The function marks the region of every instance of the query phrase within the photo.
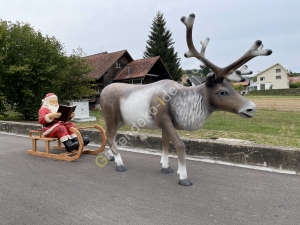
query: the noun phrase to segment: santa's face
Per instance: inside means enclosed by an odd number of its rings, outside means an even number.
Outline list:
[[[48,107],[51,112],[57,112],[59,106],[58,101],[58,100],[55,96],[53,99],[52,97],[49,101],[49,103]]]
[[[52,106],[57,106],[58,104],[58,99],[54,97],[55,98],[51,98],[49,101],[49,104]]]

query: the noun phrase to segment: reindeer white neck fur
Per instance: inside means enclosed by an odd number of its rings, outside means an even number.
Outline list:
[[[202,95],[199,88],[195,88],[188,90],[185,89],[178,92],[170,101],[169,105],[171,114],[173,115],[173,122],[174,128],[182,130],[196,130],[202,127],[209,116],[213,112],[209,108],[207,104],[206,104]]]
[[[201,52],[196,51],[192,39],[192,31],[195,15],[191,14],[188,18],[182,16],[181,21],[186,25],[187,31],[187,42],[189,50],[185,55],[187,57],[197,57],[204,65],[202,66],[208,66],[213,72],[208,75],[204,84],[194,87],[184,87],[171,80],[164,80],[146,85],[135,85],[115,83],[108,86],[101,92],[100,103],[106,124],[106,133],[109,146],[117,165],[116,170],[122,172],[127,170],[123,162],[115,142],[116,133],[119,128],[125,124],[140,129],[162,129],[162,156],[161,160],[163,173],[169,173],[173,172],[169,165],[168,153],[169,143],[172,142],[177,151],[178,159],[178,164],[179,184],[187,186],[192,185],[187,175],[185,157],[185,147],[175,129],[190,130],[200,129],[213,111],[225,111],[234,113],[246,118],[250,118],[254,116],[256,108],[255,104],[246,99],[234,90],[229,82],[224,79],[239,81],[243,80],[240,74],[250,74],[245,65],[241,70],[236,70],[249,60],[259,55],[269,55],[273,52],[270,50],[261,50],[262,46],[261,41],[256,41],[250,49],[240,58],[226,67],[222,68],[218,67],[205,58],[205,50],[209,40],[208,38],[203,42]]]

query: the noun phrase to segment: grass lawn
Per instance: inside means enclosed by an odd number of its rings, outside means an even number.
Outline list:
[[[223,112],[214,112],[206,122],[202,129],[195,131],[177,131],[181,137],[192,138],[230,138],[248,140],[261,144],[280,146],[300,147],[300,111],[298,110],[293,110],[293,106],[296,109],[300,106],[300,97],[289,97],[251,96],[250,98],[255,104],[257,99],[269,100],[263,105],[264,107],[258,107],[255,117],[247,120],[234,114]],[[89,126],[93,125],[97,123],[105,129],[105,124],[101,111],[90,111],[90,116],[96,116],[97,120],[93,122],[76,123],[78,127]],[[0,120],[29,122],[31,121],[23,121],[17,117],[16,113],[10,112],[7,118],[0,116]],[[154,134],[161,135],[161,130],[139,130],[138,133]],[[284,104],[290,105],[287,111],[282,110],[282,103],[277,103],[278,100],[285,99]],[[123,126],[119,131],[131,131],[131,126]],[[32,121],[30,123],[36,123],[38,122]]]
[[[266,110],[260,109],[262,110],[257,110],[256,115],[250,119],[245,119],[231,113],[221,112],[214,112],[208,119],[202,129],[195,131],[177,131],[181,137],[192,138],[230,138],[248,140],[261,144],[281,146],[300,147],[300,112],[296,111]],[[90,114],[97,117],[96,123],[105,128],[105,124],[102,115],[101,111],[91,111]],[[144,133],[161,135],[161,130],[140,130],[139,133]],[[119,129],[121,131],[131,131],[131,126],[124,126]],[[93,125],[93,121],[88,123],[77,123],[78,126],[86,126]]]

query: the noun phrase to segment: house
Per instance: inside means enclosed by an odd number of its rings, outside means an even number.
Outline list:
[[[249,91],[256,90],[257,90],[257,82],[253,82],[253,79],[252,81],[251,79],[250,84],[248,88]]]
[[[199,76],[193,76],[189,77],[187,81],[190,86],[197,86],[205,82],[205,77]]]
[[[287,70],[279,63],[277,63],[272,66],[260,72],[256,75],[257,77],[257,90],[261,90],[278,89],[288,89],[289,87],[289,74]]]
[[[100,108],[100,94],[104,87],[112,83],[118,82],[134,84],[138,85],[152,83],[164,79],[173,79],[171,75],[165,66],[162,60],[159,56],[136,60],[133,59],[127,50],[118,51],[110,53],[104,52],[88,56],[86,58],[88,62],[94,69],[91,73],[87,74],[87,76],[92,77],[95,81],[97,94],[94,99],[90,100],[91,107]]]
[[[135,60],[127,64],[125,68],[118,73],[114,79],[113,82],[119,82],[135,84],[147,84],[155,82],[159,80],[166,79],[173,79],[167,69],[164,65],[160,57],[156,56],[157,57],[143,58],[145,59]]]
[[[243,94],[248,94],[250,90],[250,80],[246,80],[242,82],[235,82],[231,84],[234,86],[242,85],[243,86],[243,90],[239,91],[240,94],[245,95]]]
[[[292,83],[300,82],[300,76],[296,76],[292,77],[289,77],[289,82]]]

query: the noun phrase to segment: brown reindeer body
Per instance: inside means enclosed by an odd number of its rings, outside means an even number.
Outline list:
[[[107,141],[114,158],[117,165],[117,171],[123,172],[127,170],[123,163],[115,141],[116,134],[118,129],[125,124],[131,126],[132,130],[147,129],[162,129],[162,156],[161,160],[163,173],[168,173],[173,172],[169,165],[168,150],[170,141],[172,142],[177,151],[178,159],[178,164],[179,184],[187,186],[192,185],[187,176],[185,157],[185,146],[177,134],[176,129],[185,130],[196,130],[202,127],[209,116],[215,111],[225,111],[237,114],[246,118],[250,118],[254,116],[256,109],[255,104],[245,98],[235,91],[229,82],[223,78],[242,81],[244,79],[240,76],[243,72],[235,70],[254,57],[260,55],[267,55],[271,54],[271,50],[260,50],[261,46],[261,41],[256,41],[246,54],[235,62],[224,68],[219,68],[213,64],[204,57],[205,49],[208,43],[208,38],[202,45],[201,53],[197,52],[194,47],[192,41],[192,27],[195,16],[192,14],[187,18],[183,17],[182,20],[187,28],[187,40],[189,51],[186,55],[188,58],[192,56],[197,58],[212,69],[213,73],[209,73],[204,84],[194,87],[185,87],[171,80],[164,80],[146,85],[136,85],[117,83],[112,84],[106,87],[101,93],[100,102],[106,124],[106,129]]]

